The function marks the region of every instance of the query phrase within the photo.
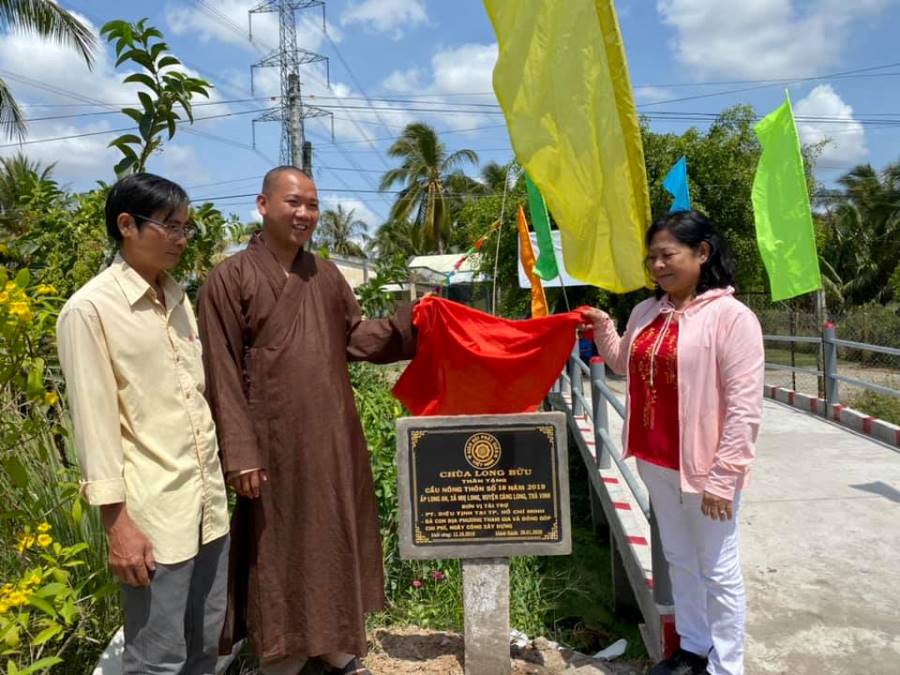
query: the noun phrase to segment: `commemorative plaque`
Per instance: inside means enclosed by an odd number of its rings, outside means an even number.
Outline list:
[[[563,555],[571,552],[565,419],[563,413],[537,413],[516,415],[403,418],[397,422],[397,458],[400,512],[400,549],[403,558],[423,559],[507,557],[517,555]]]

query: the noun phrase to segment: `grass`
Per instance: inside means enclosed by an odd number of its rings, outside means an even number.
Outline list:
[[[622,638],[629,641],[625,659],[646,659],[647,655],[636,623],[629,618],[616,615],[612,581],[612,552],[608,540],[598,541],[591,522],[588,476],[586,468],[577,449],[570,447],[569,464],[573,550],[571,555],[548,558],[544,558],[544,573],[550,579],[548,591],[554,596],[553,607],[543,616],[548,636],[581,652],[591,654]],[[556,579],[565,579],[564,585],[556,586]]]
[[[107,552],[105,535],[97,509],[88,507],[77,495],[78,470],[73,447],[69,442],[58,448],[48,432],[20,446],[17,454],[22,467],[15,480],[10,474],[0,471],[0,492],[11,501],[0,510],[0,529],[5,544],[0,551],[0,583],[20,573],[22,564],[13,547],[22,528],[45,520],[51,524],[53,538],[65,546],[84,541],[88,547],[83,555],[86,565],[72,571],[78,581],[86,580],[96,570],[101,574],[88,584],[80,601],[87,602],[94,596],[83,634],[71,643],[63,655],[65,661],[59,672],[74,673],[91,672],[98,657],[121,622],[119,594],[109,588],[112,578],[107,567]]]
[[[774,348],[766,347],[765,352],[767,362],[784,365],[791,365],[791,353],[789,349]],[[815,369],[817,366],[817,358],[815,353],[795,352],[794,357],[796,367],[810,368]]]
[[[896,425],[900,425],[900,398],[888,395],[879,394],[871,391],[865,391],[851,398],[849,405],[856,410],[863,411],[867,414]]]
[[[622,636],[629,640],[629,656],[645,656],[636,624],[615,617],[613,609],[610,549],[593,538],[587,494],[588,477],[580,456],[575,449],[570,455],[571,506],[573,534],[573,552],[571,556],[511,558],[510,625],[534,638],[542,635],[592,654]],[[392,625],[411,625],[438,630],[460,631],[463,626],[460,562],[455,560],[420,562],[399,560],[396,535],[396,479],[394,463],[394,418],[398,412],[388,390],[390,379],[386,373],[359,363],[351,371],[361,417],[372,455],[376,489],[382,521],[382,535],[385,557],[387,607],[384,612],[369,617],[367,628],[371,630]]]

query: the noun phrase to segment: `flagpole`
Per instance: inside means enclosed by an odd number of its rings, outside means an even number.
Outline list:
[[[509,180],[509,174],[514,164],[510,161],[505,175],[503,195],[502,197],[500,218],[498,230],[493,278],[492,294],[491,298],[492,300],[491,313],[496,316],[497,294],[497,282],[499,261],[500,243],[500,236],[502,232],[502,227],[505,210],[505,204],[507,195]]]

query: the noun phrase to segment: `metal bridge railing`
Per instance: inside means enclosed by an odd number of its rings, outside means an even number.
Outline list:
[[[900,389],[842,374],[839,371],[839,348],[850,349],[884,355],[890,357],[900,357],[900,349],[860,342],[838,339],[834,324],[829,322],[823,325],[821,336],[763,335],[764,342],[782,342],[791,343],[793,356],[793,344],[817,344],[817,360],[821,365],[821,369],[775,363],[767,361],[765,367],[770,370],[785,370],[817,377],[819,382],[817,393],[825,398],[826,405],[822,413],[826,417],[832,405],[840,402],[839,382],[858,388],[889,396],[900,397]],[[900,366],[895,368],[900,379]],[[793,388],[797,389],[795,382]]]
[[[576,417],[583,415],[592,421],[594,440],[593,466],[587,465],[588,470],[599,474],[599,470],[608,469],[614,463],[650,526],[653,588],[653,601],[657,607],[671,608],[673,602],[667,562],[664,557],[655,516],[649,498],[632,471],[622,458],[622,454],[610,435],[608,403],[625,424],[625,406],[607,385],[605,366],[602,358],[594,357],[589,368],[581,359],[576,345],[558,382],[554,389],[560,392],[563,386],[568,387],[572,402],[571,413]],[[591,401],[587,402],[583,392],[583,380],[586,375],[590,379]],[[590,481],[594,492],[604,489],[602,481]],[[616,545],[623,553],[628,550],[624,541]],[[645,616],[648,622],[659,618]],[[634,589],[637,594],[645,589]]]

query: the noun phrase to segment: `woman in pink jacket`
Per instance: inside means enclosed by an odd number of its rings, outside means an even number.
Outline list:
[[[745,593],[739,560],[737,515],[742,489],[746,484],[760,422],[763,392],[764,356],[761,328],[753,312],[733,297],[733,265],[722,240],[708,219],[697,211],[671,213],[654,223],[647,233],[647,267],[656,284],[656,297],[640,303],[631,313],[624,336],[620,337],[610,316],[597,309],[585,310],[585,319],[593,328],[599,353],[615,372],[627,375],[627,411],[624,434],[625,457],[634,456],[655,512],[672,583],[677,630],[681,645],[675,655],[651,668],[650,675],[706,673],[736,675],[743,672]]]

